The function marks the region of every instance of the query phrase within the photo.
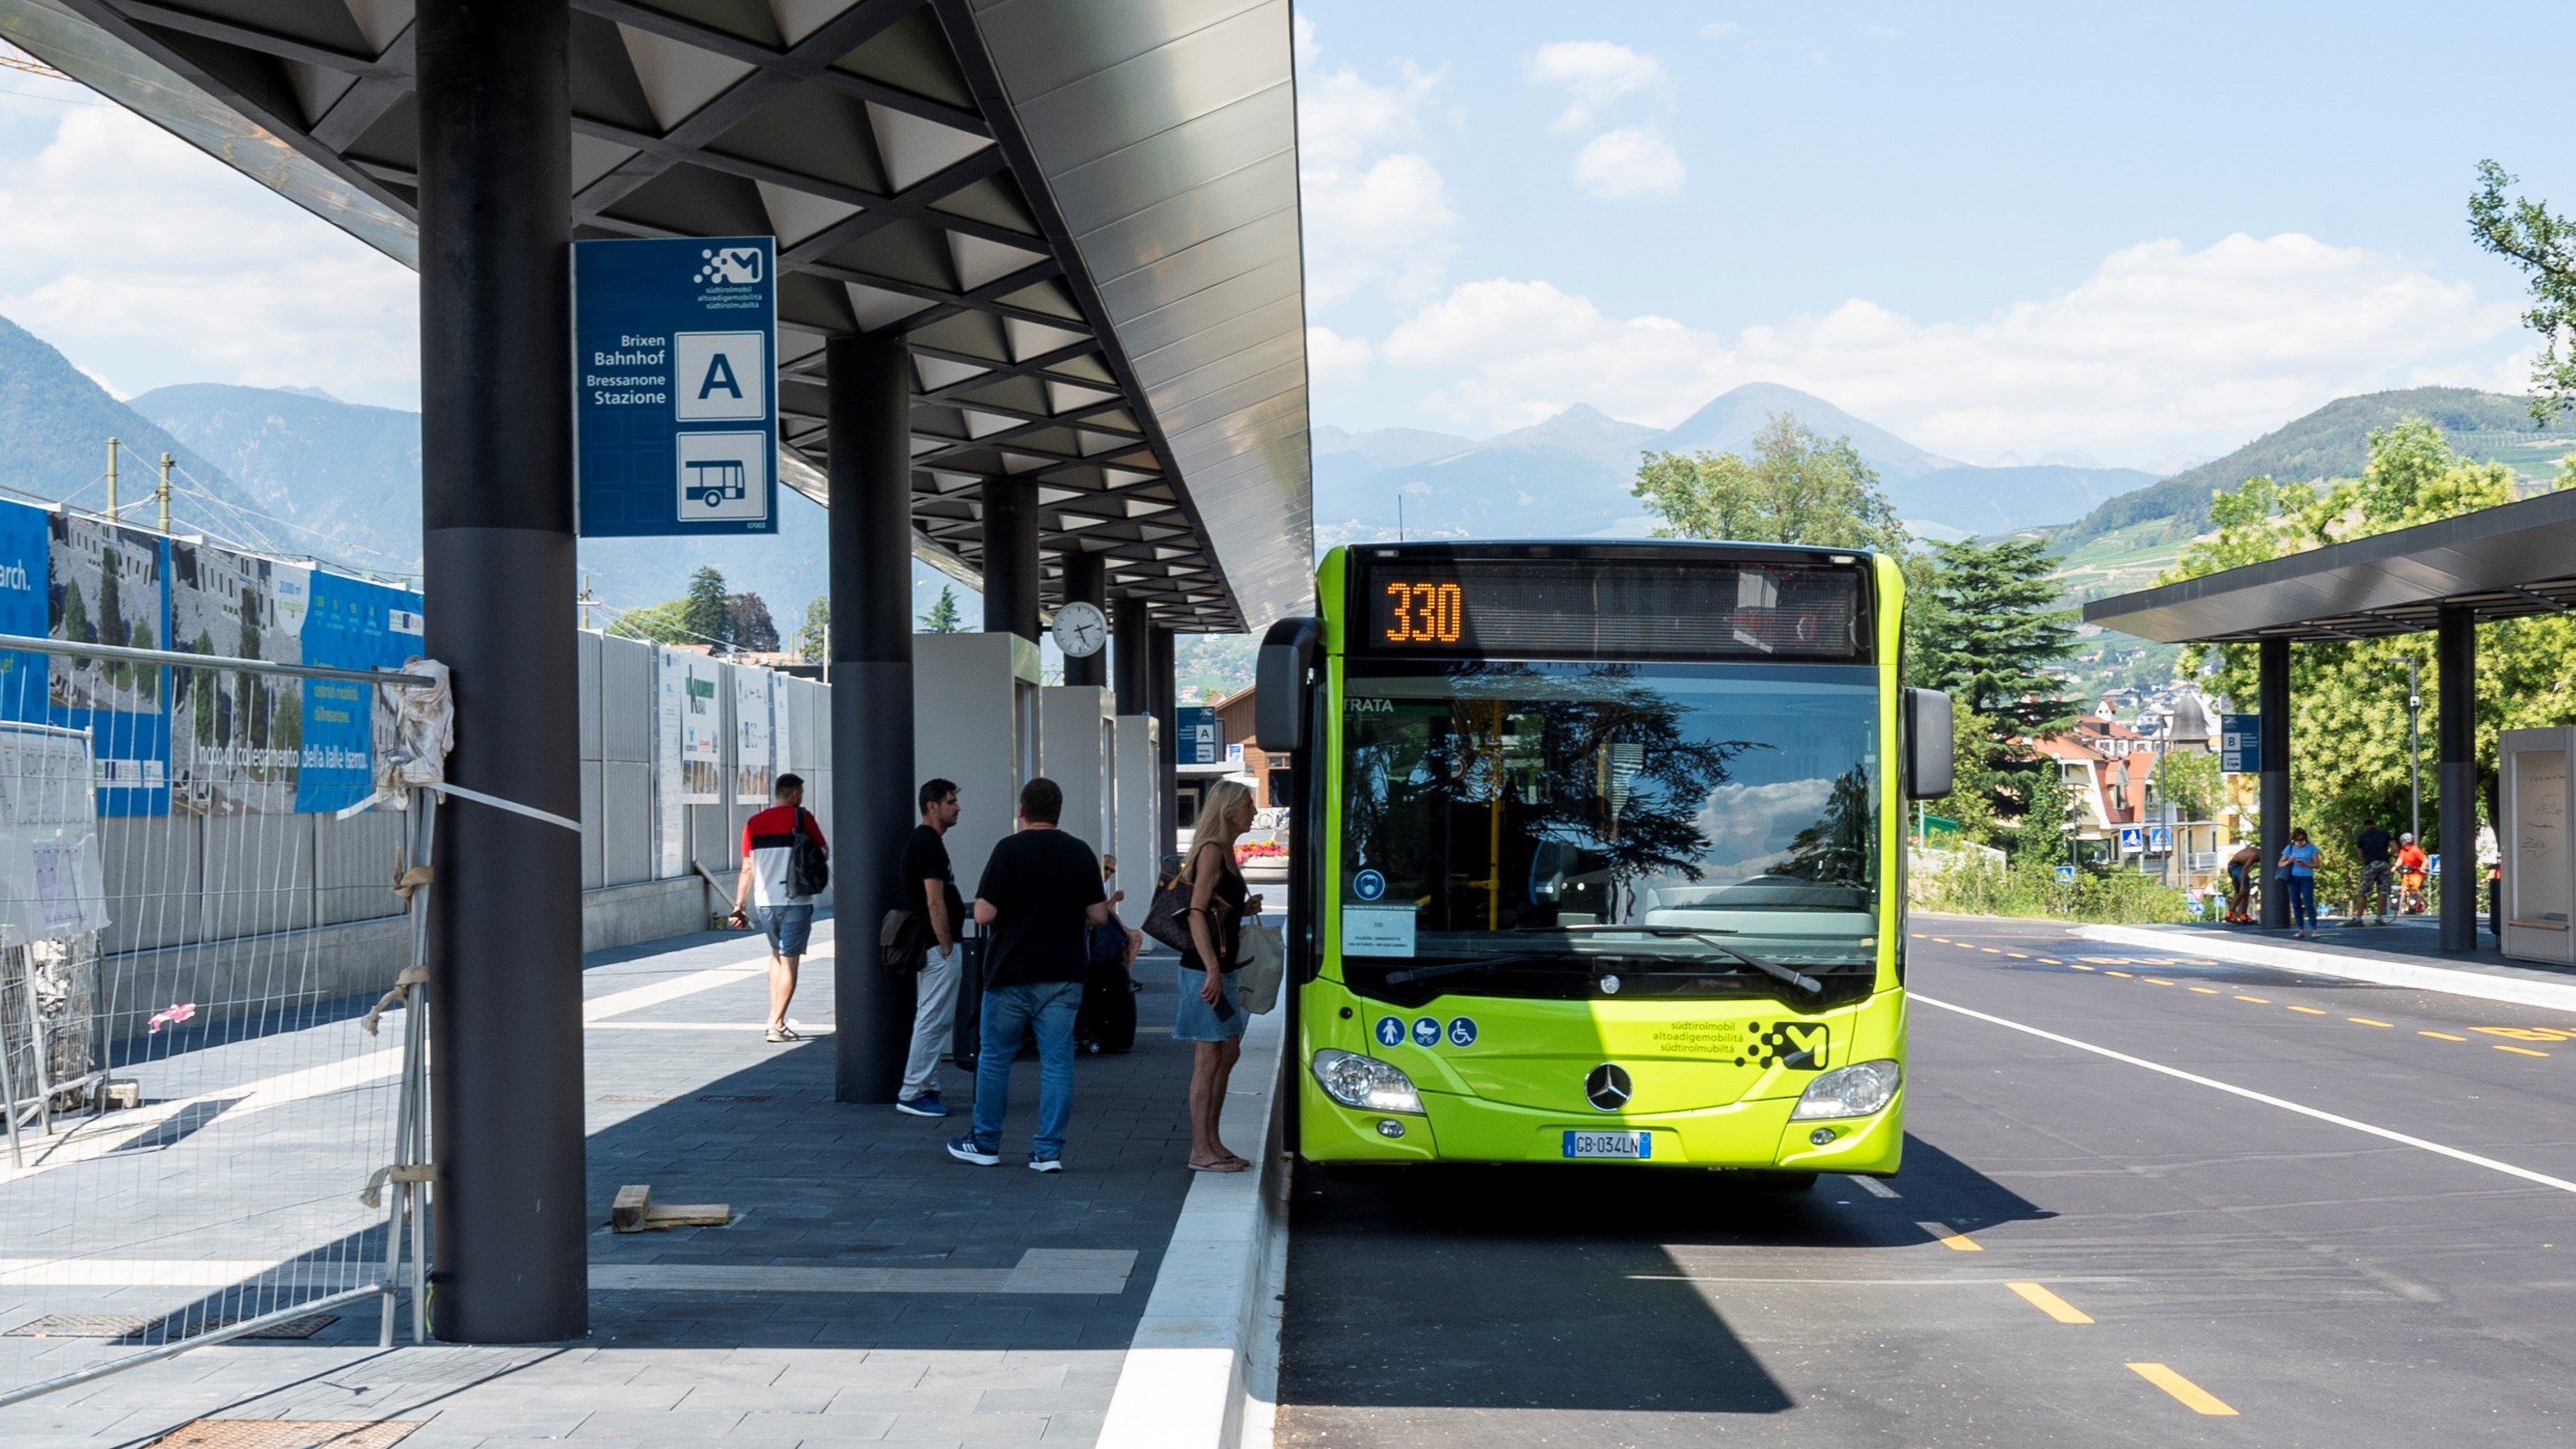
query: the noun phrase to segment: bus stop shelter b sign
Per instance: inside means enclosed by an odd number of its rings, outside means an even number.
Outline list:
[[[775,243],[773,237],[598,240],[574,244],[576,423],[580,533],[589,537],[776,533]]]

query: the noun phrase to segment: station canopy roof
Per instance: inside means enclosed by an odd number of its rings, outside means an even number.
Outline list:
[[[2167,585],[2089,602],[2082,611],[2085,622],[2160,642],[2245,642],[2274,637],[2315,642],[2348,641],[2432,629],[2445,609],[2462,609],[2480,621],[2576,609],[2576,490],[2549,494]]]
[[[776,235],[784,481],[825,502],[824,338],[853,331],[903,336],[915,361],[911,436],[917,552],[971,581],[980,569],[979,484],[992,477],[1030,478],[1040,490],[1044,550],[1103,553],[1113,593],[1148,598],[1158,622],[1183,630],[1238,630],[1311,608],[1312,518],[1289,0],[572,0],[572,211],[577,237]],[[0,0],[0,35],[415,268],[417,139],[411,0]]]

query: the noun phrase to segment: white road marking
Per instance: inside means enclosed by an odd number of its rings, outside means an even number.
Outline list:
[[[1933,999],[1916,992],[1908,993],[1912,1000],[2202,1086],[2561,1191],[2576,1193],[2576,1183],[2473,1153],[2325,1111],[1962,1006]]]
[[[1894,1199],[1900,1197],[1899,1192],[1879,1178],[1865,1176],[1852,1176],[1848,1179],[1854,1182],[1866,1191],[1881,1198]]]
[[[1998,1277],[1941,1277],[1885,1278],[1710,1276],[1681,1274],[1624,1274],[1627,1281],[1666,1281],[1723,1284],[1819,1286],[1995,1286],[2020,1281]],[[2131,1277],[2102,1275],[2080,1276],[2053,1276],[2046,1280],[2051,1283],[2134,1283],[2141,1280]]]

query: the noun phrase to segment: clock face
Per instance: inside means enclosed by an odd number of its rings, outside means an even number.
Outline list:
[[[1089,603],[1076,601],[1062,606],[1056,612],[1053,628],[1054,637],[1060,651],[1068,658],[1085,658],[1097,653],[1106,646],[1108,634],[1107,621],[1101,610]]]

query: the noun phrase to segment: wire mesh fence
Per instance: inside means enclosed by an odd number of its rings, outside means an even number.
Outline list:
[[[406,905],[427,858],[429,810],[372,809],[346,817],[310,807],[317,757],[303,736],[317,703],[383,739],[399,689],[371,672],[262,660],[256,621],[270,593],[237,586],[233,628],[198,636],[243,650],[220,669],[192,666],[186,653],[0,636],[0,1087],[10,1127],[0,1165],[0,1403],[119,1365],[235,1335],[308,1333],[337,1313],[377,1306],[389,1342],[402,1259],[417,1260],[425,1141],[417,915]],[[220,600],[226,580],[205,579],[202,593]]]

